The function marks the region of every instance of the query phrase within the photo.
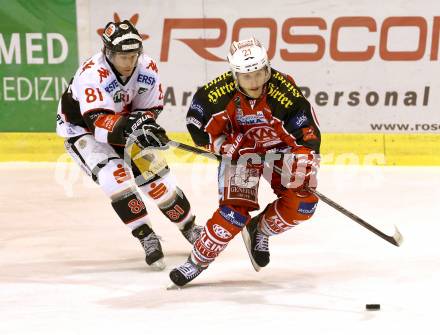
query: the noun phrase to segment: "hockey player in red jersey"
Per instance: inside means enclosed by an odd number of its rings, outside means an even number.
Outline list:
[[[57,117],[57,133],[65,139],[66,150],[81,167],[103,190],[110,199],[112,206],[125,225],[131,229],[133,236],[139,239],[145,251],[147,264],[157,269],[163,269],[165,265],[161,245],[152,228],[144,202],[138,192],[141,191],[156,204],[165,216],[177,225],[184,237],[192,244],[200,234],[202,227],[194,224],[194,219],[189,202],[183,193],[177,186],[164,159],[157,150],[166,149],[169,140],[164,129],[156,123],[156,119],[163,108],[163,93],[156,64],[153,59],[143,53],[142,38],[131,22],[126,20],[121,22],[109,22],[106,26],[102,38],[104,46],[103,50],[86,61],[76,72],[59,103]]]
[[[319,163],[317,159],[320,145],[320,131],[313,110],[291,77],[270,67],[266,49],[254,38],[232,43],[228,58],[231,71],[223,74],[199,89],[194,96],[187,115],[187,127],[196,145],[208,147],[212,152],[224,155],[219,167],[218,179],[220,199],[219,207],[207,222],[187,261],[170,272],[170,278],[175,285],[182,286],[195,278],[212,262],[234,237],[241,231],[252,262],[257,271],[269,263],[269,236],[282,233],[311,217],[319,200],[306,189],[316,186],[316,175]],[[268,180],[277,198],[258,215],[251,219],[249,212],[259,209],[258,196],[258,186],[261,175]],[[260,157],[270,152],[285,154],[272,160],[272,170],[270,160],[261,161]]]

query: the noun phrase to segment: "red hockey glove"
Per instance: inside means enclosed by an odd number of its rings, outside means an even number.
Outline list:
[[[223,143],[220,148],[220,153],[229,157],[233,160],[237,160],[241,156],[253,153],[258,154],[262,154],[266,151],[261,144],[247,138],[241,133],[236,134],[228,135]]]
[[[233,134],[226,136],[225,140],[223,142],[220,147],[220,154],[224,155],[232,159],[232,160],[236,160],[237,159],[239,155],[239,151],[242,146],[244,142],[244,137],[242,133],[236,133],[238,134]]]
[[[286,159],[289,173],[289,179],[285,186],[296,191],[305,188],[305,187],[316,188],[317,184],[317,172],[319,168],[319,156],[315,154],[313,150],[305,147],[299,147],[292,150],[292,155]]]

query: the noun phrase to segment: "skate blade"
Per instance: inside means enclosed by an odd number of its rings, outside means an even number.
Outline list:
[[[172,282],[166,287],[166,290],[180,290],[181,288],[182,287],[178,286]]]
[[[262,269],[261,268],[255,261],[252,255],[251,246],[251,241],[250,236],[246,228],[247,227],[244,227],[241,232],[242,237],[247,251],[252,264],[256,272],[258,272]]]
[[[156,271],[161,271],[165,269],[166,267],[166,265],[163,258],[160,259],[150,265],[150,268]]]

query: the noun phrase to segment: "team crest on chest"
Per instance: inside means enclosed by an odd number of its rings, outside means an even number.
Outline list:
[[[113,101],[116,103],[120,103],[122,102],[128,104],[130,99],[129,94],[128,92],[122,90],[117,90],[113,96]]]

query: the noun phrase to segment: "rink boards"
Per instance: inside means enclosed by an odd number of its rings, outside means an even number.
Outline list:
[[[323,134],[321,150],[322,158],[322,164],[352,165],[356,164],[367,165],[440,165],[440,135],[432,134],[356,134]],[[67,159],[64,149],[63,140],[53,133],[0,133],[0,162],[11,161],[35,161],[50,162],[63,161]],[[191,163],[202,158],[174,149],[167,152],[169,162],[182,162]],[[188,133],[172,132],[168,135],[174,140],[188,144],[194,145]]]

